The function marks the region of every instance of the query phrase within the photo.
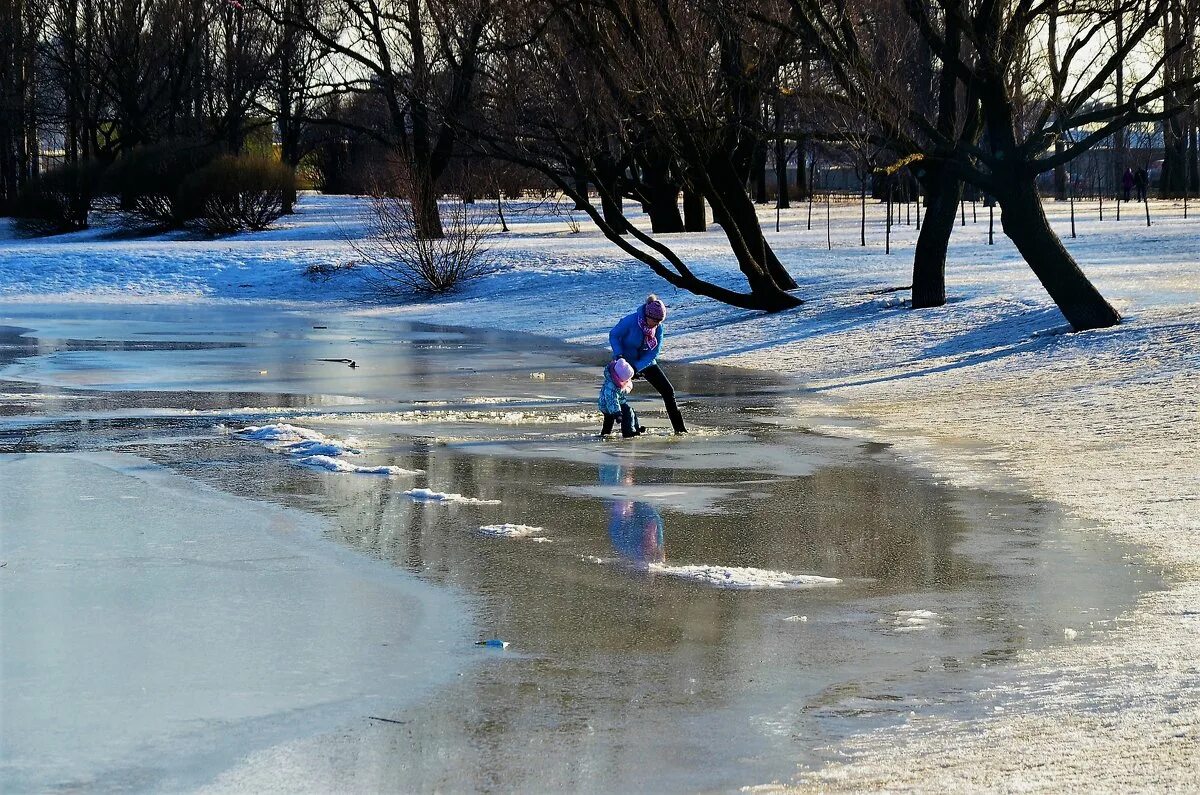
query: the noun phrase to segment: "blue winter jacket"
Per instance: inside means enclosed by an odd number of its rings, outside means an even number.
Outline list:
[[[610,332],[609,338],[614,357],[623,358],[633,366],[636,373],[655,363],[663,347],[663,324],[661,323],[654,329],[658,344],[653,350],[646,350],[644,343],[644,335],[638,323],[644,309],[640,308],[618,322]]]
[[[598,407],[602,414],[609,415],[621,415],[622,411],[621,407],[627,403],[626,393],[621,392],[612,378],[609,368],[605,367],[604,378],[598,400]]]

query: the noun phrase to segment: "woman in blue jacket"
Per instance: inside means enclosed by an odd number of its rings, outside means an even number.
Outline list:
[[[666,312],[665,304],[651,293],[642,306],[618,322],[611,330],[609,337],[614,359],[623,358],[633,366],[636,378],[642,377],[659,392],[676,434],[686,434],[687,430],[675,399],[674,390],[669,380],[656,361],[661,352]]]

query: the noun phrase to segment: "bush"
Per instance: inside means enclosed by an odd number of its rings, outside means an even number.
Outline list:
[[[26,234],[39,236],[64,233],[86,229],[98,182],[99,167],[88,163],[61,167],[43,173],[21,192],[14,203],[12,213],[19,231]]]
[[[366,240],[351,242],[367,264],[374,269],[376,277],[367,279],[386,292],[442,293],[455,289],[463,282],[492,272],[494,267],[483,244],[487,226],[481,215],[472,215],[468,206],[442,206],[444,237],[432,239],[418,236],[411,203],[405,198],[376,193],[372,198],[366,225],[369,235]]]
[[[103,183],[104,189],[119,199],[119,210],[129,220],[159,227],[180,228],[200,217],[201,208],[195,197],[186,190],[185,183],[188,177],[214,159],[212,146],[184,141],[170,141],[136,148],[122,156],[106,171]]]
[[[245,230],[263,230],[285,213],[285,199],[295,191],[296,178],[292,169],[280,162],[263,156],[243,155],[219,157],[190,175],[184,182],[184,192],[198,209],[193,225],[212,233],[227,233]]]

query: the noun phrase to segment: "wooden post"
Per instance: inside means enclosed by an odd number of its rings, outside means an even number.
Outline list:
[[[1074,240],[1077,236],[1076,234],[1075,211],[1075,201],[1074,180],[1073,177],[1070,181],[1070,206],[1071,228],[1071,235]]]
[[[892,185],[889,181],[887,201],[887,215],[885,237],[885,254],[890,254],[890,234],[893,217],[893,190]]]
[[[826,197],[827,217],[827,246],[828,250],[832,251],[831,237],[830,194],[827,189]]]

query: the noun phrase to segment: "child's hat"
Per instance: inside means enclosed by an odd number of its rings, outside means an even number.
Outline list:
[[[632,379],[635,373],[634,368],[623,358],[616,358],[609,366],[609,371],[614,381],[618,387],[623,389]]]

